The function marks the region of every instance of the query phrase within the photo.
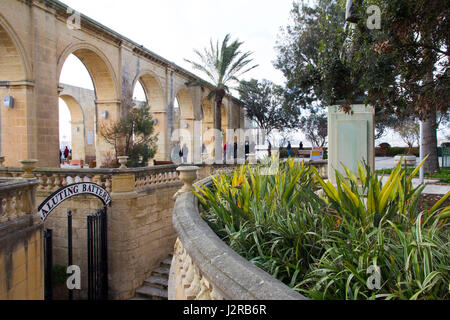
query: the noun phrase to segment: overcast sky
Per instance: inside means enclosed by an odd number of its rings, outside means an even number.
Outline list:
[[[193,69],[184,59],[195,59],[193,48],[202,49],[209,44],[210,39],[222,39],[227,33],[231,34],[233,40],[237,38],[244,42],[242,51],[252,51],[254,62],[260,66],[245,75],[243,79],[268,79],[281,85],[284,81],[283,74],[274,68],[272,62],[276,57],[276,52],[274,48],[280,27],[285,26],[289,18],[292,0],[126,0],[62,0],[65,4],[167,59],[207,80],[204,75]],[[67,60],[62,71],[60,82],[87,88],[93,89],[92,82],[85,68],[77,58],[71,56]],[[71,117],[63,101],[60,116],[61,123],[67,123]],[[70,141],[70,126],[60,125],[60,137]],[[135,94],[138,98],[142,98],[143,92],[139,89]]]
[[[69,6],[154,52],[186,69],[204,78],[201,74],[191,68],[183,59],[194,59],[193,48],[202,49],[209,44],[210,39],[222,39],[229,32],[233,39],[237,38],[244,42],[243,51],[253,51],[254,62],[260,66],[245,75],[244,79],[254,78],[261,79],[265,78],[282,85],[284,80],[282,73],[273,67],[272,62],[276,57],[276,52],[274,48],[280,27],[287,24],[293,0],[126,0],[62,0]],[[62,82],[67,81],[64,73],[61,78]]]

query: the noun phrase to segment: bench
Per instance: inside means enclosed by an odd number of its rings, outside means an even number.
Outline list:
[[[310,157],[311,151],[312,150],[298,150],[297,153],[298,156],[306,157],[304,156]]]
[[[79,165],[81,169],[82,167],[83,169],[84,164],[84,160],[70,160],[70,165],[75,166]]]
[[[152,159],[152,165],[156,166],[159,165],[171,165],[175,164],[174,162],[170,161],[160,161]]]

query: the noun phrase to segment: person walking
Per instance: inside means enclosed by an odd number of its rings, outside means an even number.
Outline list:
[[[186,144],[184,144],[182,150],[183,163],[187,163],[188,152],[188,148]]]
[[[181,145],[179,151],[180,162],[182,162],[183,158],[183,148],[182,150]]]
[[[250,146],[248,141],[245,141],[245,159],[246,161],[249,153],[250,147]]]
[[[270,141],[268,141],[268,155],[270,159],[271,157],[271,146],[272,148]]]
[[[64,155],[64,159],[65,157],[66,161],[69,155],[69,150],[67,146],[66,146],[63,153]]]
[[[289,140],[288,142],[287,149],[288,157],[290,157],[291,153],[291,144]]]
[[[301,150],[303,150],[303,145],[302,141],[300,141],[299,148]]]
[[[227,144],[225,143],[224,142],[223,153],[224,157],[223,155],[224,162],[226,162],[226,158],[227,148]]]

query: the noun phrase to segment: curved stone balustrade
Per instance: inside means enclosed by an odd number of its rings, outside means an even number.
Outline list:
[[[177,171],[176,172],[177,165],[164,165],[162,166],[156,166],[145,168],[134,169],[135,179],[135,186],[137,191],[145,189],[151,187],[161,185],[166,185],[180,182]]]
[[[199,214],[197,200],[191,192],[179,194],[176,201],[173,214],[173,223],[178,235],[172,263],[171,276],[169,280],[169,299],[186,300],[194,299],[231,300],[302,300],[307,299],[240,256],[219,239]],[[199,181],[196,185],[202,184],[208,186],[211,182],[211,177]]]
[[[38,181],[34,179],[32,180],[8,178],[0,178],[0,224],[20,218],[27,215],[35,214],[35,189]]]
[[[156,166],[137,168],[115,169],[100,168],[90,169],[41,168],[38,168],[32,171],[38,180],[38,191],[51,193],[66,185],[79,182],[94,182],[101,186],[110,193],[112,190],[112,175],[134,174],[135,178],[135,187],[136,191],[141,191],[153,187],[180,183],[179,174],[175,169],[181,165],[161,165]],[[205,177],[226,170],[232,170],[236,166],[231,164],[222,164],[204,165],[200,164],[201,170],[200,177]],[[14,167],[0,167],[0,177],[11,177],[16,178],[22,176],[23,172],[22,168]]]

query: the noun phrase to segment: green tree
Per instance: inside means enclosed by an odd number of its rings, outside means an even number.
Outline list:
[[[327,141],[328,131],[327,114],[319,111],[318,109],[312,111],[309,115],[301,118],[300,124],[305,135],[308,140],[312,143],[313,147],[324,147]]]
[[[240,94],[240,98],[246,111],[246,114],[249,119],[255,121],[259,128],[264,130],[265,135],[269,136],[275,130],[281,130],[292,125],[293,118],[285,114],[283,107],[283,101],[282,88],[276,85],[270,81],[265,79],[261,81],[252,79],[249,81],[242,81],[238,89]]]
[[[100,129],[100,134],[104,140],[114,148],[114,152],[115,164],[117,164],[117,156],[125,155],[129,157],[127,166],[132,167],[137,167],[146,166],[149,159],[153,158],[157,150],[156,141],[157,143],[157,135],[154,135],[154,121],[150,113],[150,109],[147,103],[142,103],[139,107],[130,109],[124,117],[108,125],[102,125]]]
[[[216,130],[221,130],[221,109],[222,101],[225,95],[230,89],[233,83],[238,84],[240,76],[258,66],[256,65],[250,66],[252,62],[251,56],[253,52],[241,52],[240,49],[243,43],[236,39],[230,43],[230,34],[227,34],[223,40],[220,48],[218,40],[215,45],[211,39],[209,47],[204,48],[203,52],[194,49],[194,52],[200,60],[197,62],[185,59],[193,68],[202,72],[211,80],[214,87],[210,94],[209,99],[214,97],[215,107],[214,126]]]
[[[420,134],[420,130],[419,123],[411,119],[412,120],[405,121],[401,123],[395,127],[395,131],[399,134],[402,140],[406,143],[408,147],[408,153],[407,151],[408,155],[416,142],[419,146]]]
[[[365,102],[375,107],[377,127],[381,133],[385,127],[392,126],[390,115],[395,115],[400,122],[412,114],[424,121],[424,152],[431,155],[424,167],[426,172],[438,170],[436,128],[436,112],[446,113],[448,109],[449,93],[448,55],[449,33],[449,7],[447,1],[433,0],[420,0],[416,1],[402,0],[373,0],[359,1],[362,5],[354,8],[358,19],[355,25],[345,24],[345,0],[318,0],[313,6],[307,1],[294,2],[292,13],[293,24],[285,28],[278,43],[279,54],[276,65],[287,77],[286,96],[298,106],[307,107],[316,100],[324,105],[339,104],[345,111],[356,97],[364,96]],[[381,9],[382,24],[380,30],[369,30],[366,24],[369,17],[365,10],[374,3]]]
[[[412,113],[423,122],[424,153],[430,156],[424,167],[426,173],[439,171],[437,147],[438,116],[447,114],[450,98],[449,57],[450,32],[450,7],[447,1],[433,0],[374,0],[372,1],[363,1],[362,5],[356,8],[360,17],[367,17],[365,13],[369,5],[377,5],[381,10],[381,29],[369,30],[363,27],[366,23],[366,19],[359,19],[352,37],[361,45],[355,54],[356,58],[352,62],[352,69],[360,76],[356,84],[359,89],[366,91],[366,101],[371,104],[386,109],[389,113],[404,114],[408,115]]]

